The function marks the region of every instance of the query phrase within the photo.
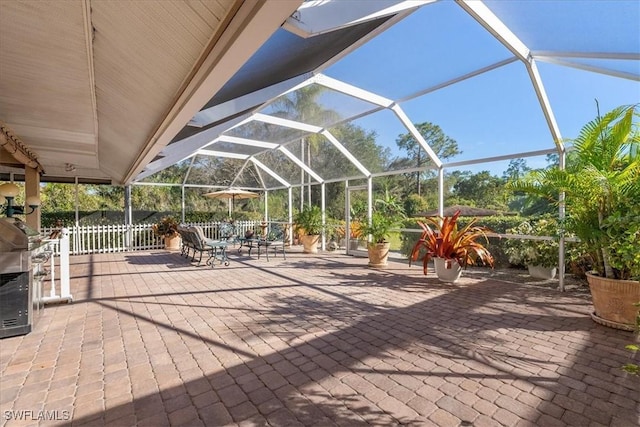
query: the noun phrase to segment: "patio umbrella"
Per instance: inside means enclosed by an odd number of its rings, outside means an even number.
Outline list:
[[[257,193],[237,188],[228,188],[228,189],[216,191],[204,194],[205,197],[221,199],[226,199],[230,200],[229,211],[229,217],[230,217],[235,204],[235,200],[254,198],[260,197],[258,193]]]

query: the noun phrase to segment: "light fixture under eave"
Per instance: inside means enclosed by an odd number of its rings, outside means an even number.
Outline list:
[[[12,183],[6,183],[0,186],[0,205],[4,205],[6,202],[6,206],[0,206],[0,212],[5,212],[7,217],[12,217],[16,214],[21,214],[28,215],[34,212],[41,203],[39,196],[28,196],[25,202],[30,209],[28,212],[23,206],[14,206],[14,198],[20,193],[20,188],[16,185]]]
[[[76,169],[75,165],[74,165],[70,163],[66,163],[65,166],[65,171],[68,172],[74,172]]]

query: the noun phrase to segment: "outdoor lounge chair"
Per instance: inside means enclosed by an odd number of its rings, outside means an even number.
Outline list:
[[[192,261],[195,261],[196,253],[199,253],[198,266],[202,263],[203,252],[210,255],[204,263],[213,267],[216,260],[228,266],[229,262],[226,252],[227,242],[210,239],[205,236],[201,227],[197,226],[189,226],[179,225],[178,231],[182,238],[182,248],[181,255],[189,256],[189,252],[193,249],[193,254],[191,255]]]
[[[216,260],[220,261],[221,265],[223,262],[225,266],[229,266],[229,261],[227,257],[226,249],[228,244],[226,241],[215,240],[207,238],[200,226],[192,226],[188,228],[192,234],[194,245],[194,250],[200,252],[200,256],[198,265],[200,265],[202,258],[202,252],[208,252],[209,256],[205,263],[213,267]]]

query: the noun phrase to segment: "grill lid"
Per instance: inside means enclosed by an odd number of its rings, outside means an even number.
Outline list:
[[[30,227],[25,223],[15,218],[0,218],[0,252],[10,252],[28,250],[30,242],[37,239],[39,235],[38,232]]]

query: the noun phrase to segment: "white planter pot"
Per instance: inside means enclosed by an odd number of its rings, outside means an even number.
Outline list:
[[[457,281],[460,277],[462,272],[462,268],[456,260],[446,260],[442,258],[434,258],[434,263],[436,274],[439,280],[443,282],[453,283]]]
[[[556,277],[557,271],[557,267],[550,267],[536,266],[528,265],[528,271],[530,276],[535,278],[546,279],[552,279]]]

